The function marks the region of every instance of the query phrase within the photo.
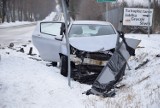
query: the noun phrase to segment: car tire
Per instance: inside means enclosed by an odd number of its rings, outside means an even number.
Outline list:
[[[65,76],[66,78],[68,74],[68,57],[66,56],[61,56],[61,66],[60,71],[61,75]]]

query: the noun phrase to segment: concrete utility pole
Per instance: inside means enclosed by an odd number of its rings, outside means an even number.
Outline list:
[[[65,23],[65,27],[66,33],[65,31],[66,40],[67,46],[66,44],[67,48],[68,62],[68,84],[71,88],[71,73],[70,60],[70,48],[68,34],[68,15],[66,3],[64,0],[61,0],[62,2],[63,11],[64,15]]]

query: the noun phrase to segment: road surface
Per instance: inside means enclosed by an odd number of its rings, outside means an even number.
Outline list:
[[[34,30],[36,25],[34,24],[26,24],[28,25],[23,25],[10,27],[0,28],[0,45],[3,46],[8,46],[11,42],[16,43],[26,42],[30,40],[31,40],[32,33]]]

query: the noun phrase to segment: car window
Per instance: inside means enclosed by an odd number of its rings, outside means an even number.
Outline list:
[[[91,36],[98,36],[107,35],[116,34],[116,33],[112,26],[110,25],[103,25],[89,24],[76,24],[72,25],[72,26],[70,30],[69,35],[71,37],[76,37]]]
[[[57,23],[53,22],[55,23],[51,22],[42,22],[40,25],[40,29],[41,33],[43,33],[55,36],[58,35],[60,35],[61,27],[61,23]]]

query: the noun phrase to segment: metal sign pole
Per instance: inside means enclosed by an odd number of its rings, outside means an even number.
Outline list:
[[[151,0],[148,0],[148,4],[149,2],[148,7],[148,37],[150,37],[150,24],[151,26],[150,19],[150,8]]]
[[[66,32],[65,32],[67,48],[68,62],[68,84],[71,88],[71,73],[70,60],[70,48],[68,34],[68,19],[67,8],[65,3],[64,0],[61,0],[62,2],[63,14],[64,12],[65,26]]]
[[[107,2],[106,4],[107,16],[107,20],[105,21],[109,21],[109,4]]]

